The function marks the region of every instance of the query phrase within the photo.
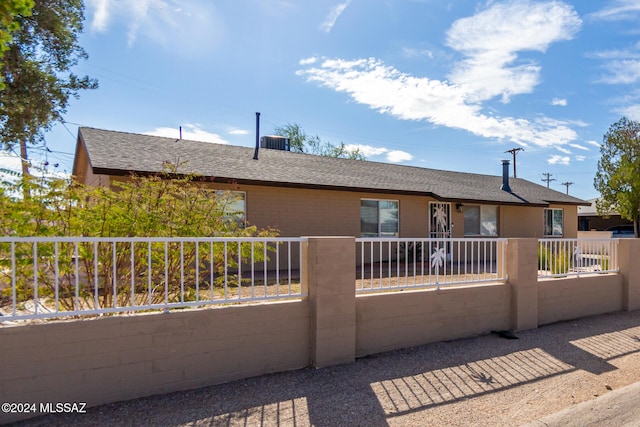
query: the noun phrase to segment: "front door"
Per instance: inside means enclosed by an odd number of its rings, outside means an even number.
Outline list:
[[[447,238],[451,237],[451,203],[431,202],[429,204],[429,213],[430,217],[429,226],[429,234],[430,238]]]

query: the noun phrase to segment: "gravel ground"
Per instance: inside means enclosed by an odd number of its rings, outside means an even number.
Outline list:
[[[640,381],[640,311],[598,316],[550,325],[517,333],[519,340],[508,340],[493,334],[467,339],[433,344],[362,358],[351,364],[322,369],[309,369],[263,376],[205,388],[156,396],[90,408],[86,414],[48,416],[20,422],[19,426],[139,426],[252,426],[256,425],[323,426],[353,425],[358,426],[517,426]]]

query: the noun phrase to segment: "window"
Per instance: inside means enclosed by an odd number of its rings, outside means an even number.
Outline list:
[[[489,205],[471,206],[464,205],[462,208],[464,215],[464,236],[498,236],[498,207]]]
[[[397,237],[399,228],[398,224],[399,202],[396,200],[381,200],[361,199],[361,237]]]
[[[222,205],[223,217],[227,220],[236,222],[241,227],[245,227],[246,217],[246,192],[232,191],[216,190],[215,192],[216,196]]]
[[[563,209],[550,209],[544,209],[544,236],[563,236]]]

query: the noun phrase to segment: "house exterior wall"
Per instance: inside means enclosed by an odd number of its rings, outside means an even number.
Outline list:
[[[577,238],[578,225],[577,206],[550,205],[549,208],[560,208],[564,209],[564,238]]]
[[[512,206],[501,206],[500,211],[499,225],[500,231],[500,237],[511,238],[544,237],[544,207]],[[569,205],[550,204],[548,208],[561,208],[564,212],[563,216],[564,220],[563,226],[564,238],[576,238],[578,227],[577,206]]]
[[[316,236],[349,236],[360,237],[360,199],[399,200],[399,237],[414,238],[425,238],[429,236],[429,203],[437,200],[424,196],[404,195],[346,191],[216,183],[207,185],[214,189],[242,191],[246,193],[246,217],[249,224],[260,228],[273,227],[278,229],[283,237]],[[544,208],[527,206],[499,206],[498,217],[499,237],[507,238],[524,237],[543,237],[544,227]],[[113,180],[126,180],[126,177],[111,177],[107,175],[95,174],[88,160],[83,144],[78,144],[76,160],[74,167],[79,181],[88,185],[99,186],[109,186]],[[551,205],[551,207],[564,209],[564,238],[575,238],[578,226],[577,207],[568,205]],[[451,203],[452,238],[464,238],[464,213],[456,211],[456,203]]]
[[[227,189],[246,192],[246,211],[248,222],[261,228],[269,226],[278,228],[284,237],[312,236],[360,236],[360,199],[386,199],[399,201],[399,237],[412,238],[426,238],[429,234],[429,203],[436,199],[423,196],[385,194],[360,192],[239,185],[215,185],[219,189]],[[511,238],[516,237],[543,237],[544,221],[544,207],[500,206],[498,219],[500,233],[499,237]],[[575,238],[577,234],[577,206],[553,205],[549,207],[564,209],[564,238]],[[452,238],[464,238],[464,213],[455,211],[455,203],[451,203]]]
[[[97,187],[101,186],[105,187],[110,185],[111,180],[109,175],[95,174],[87,156],[85,148],[83,144],[77,144],[74,168],[75,179],[79,182],[88,185]]]
[[[541,237],[543,234],[544,223],[543,212],[543,208],[535,207],[511,206],[502,206],[500,210],[500,215],[499,219],[500,225],[500,235],[504,237]]]
[[[314,236],[360,236],[360,199],[399,200],[399,237],[428,237],[428,216],[429,202],[436,199],[419,196],[343,191],[289,188],[230,184],[215,184],[212,188],[227,190],[242,191],[246,192],[246,214],[249,224],[260,228],[271,227],[278,228],[283,237]]]
[[[437,200],[423,196],[385,194],[360,192],[289,188],[230,184],[211,184],[212,188],[225,190],[242,191],[246,193],[246,216],[249,224],[259,228],[274,227],[278,229],[282,237],[317,236],[347,236],[360,237],[360,199],[386,199],[399,201],[399,238],[429,238],[429,204]],[[498,220],[500,233],[499,238],[543,237],[544,223],[544,207],[521,207],[503,206],[499,208]],[[565,238],[577,238],[577,208],[573,206],[552,205],[564,209],[565,221]],[[464,238],[464,213],[456,210],[455,203],[451,203],[452,238]],[[365,251],[365,262],[381,261],[376,250],[372,260]],[[356,251],[357,265],[361,263],[361,248],[358,244]],[[382,260],[388,259],[386,250]],[[297,262],[297,253],[292,256]]]

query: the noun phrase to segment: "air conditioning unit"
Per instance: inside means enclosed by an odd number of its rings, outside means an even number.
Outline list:
[[[280,136],[261,136],[260,139],[260,147],[263,148],[281,150],[286,151],[290,151],[290,142],[288,138]]]

